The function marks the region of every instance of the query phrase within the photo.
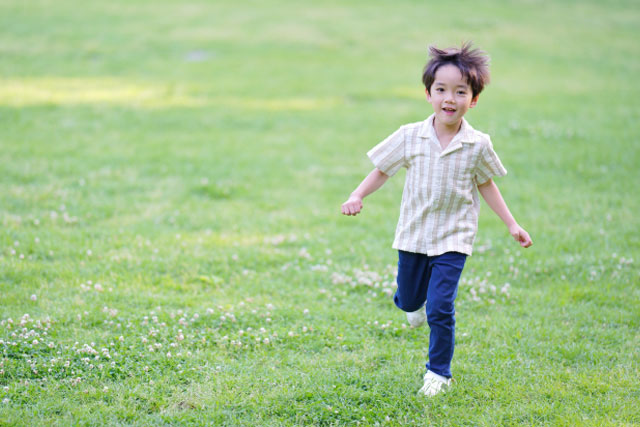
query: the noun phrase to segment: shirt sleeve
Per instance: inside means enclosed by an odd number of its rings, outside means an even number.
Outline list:
[[[367,155],[373,163],[375,167],[387,175],[392,176],[397,173],[400,168],[405,165],[405,144],[404,129],[401,127],[396,131],[369,151]]]
[[[477,185],[481,185],[485,183],[490,179],[495,176],[501,177],[506,175],[507,171],[502,164],[498,156],[493,149],[492,142],[488,140],[482,146],[476,169],[474,179]]]

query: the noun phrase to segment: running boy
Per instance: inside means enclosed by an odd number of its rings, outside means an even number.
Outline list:
[[[405,125],[369,151],[368,155],[375,167],[341,207],[344,215],[357,215],[362,209],[362,200],[381,186],[403,166],[407,169],[400,214],[393,245],[399,252],[397,288],[394,303],[406,313],[409,324],[415,328],[427,321],[430,327],[429,356],[421,394],[432,396],[446,389],[451,383],[451,365],[454,349],[455,310],[454,305],[460,276],[467,256],[472,254],[472,246],[477,230],[479,207],[478,192],[505,224],[516,241],[524,248],[533,245],[530,236],[514,219],[492,177],[505,175],[506,171],[492,146],[489,136],[473,129],[464,118],[465,113],[477,104],[479,95],[489,80],[488,56],[468,43],[459,48],[440,49],[430,46],[430,59],[424,68],[423,75],[427,101],[432,105],[434,113],[424,121]]]

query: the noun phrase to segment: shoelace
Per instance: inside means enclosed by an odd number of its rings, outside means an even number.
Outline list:
[[[426,380],[423,386],[420,390],[420,391],[425,393],[430,390],[432,389],[435,391],[439,391],[442,387],[445,384],[441,382],[434,378],[428,378],[430,379]]]

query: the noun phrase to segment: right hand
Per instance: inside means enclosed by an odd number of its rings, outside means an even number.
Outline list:
[[[342,204],[342,214],[352,216],[354,216],[361,212],[363,206],[362,202],[362,198],[357,196],[351,195],[347,201]]]

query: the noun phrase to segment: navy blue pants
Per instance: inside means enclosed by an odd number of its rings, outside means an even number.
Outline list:
[[[466,255],[458,252],[448,252],[441,255],[431,257],[423,254],[399,251],[398,274],[397,281],[398,287],[394,297],[395,305],[406,312],[412,312],[417,310],[426,302],[426,308],[427,320],[430,328],[429,351],[429,361],[426,365],[426,369],[448,378],[452,376],[450,367],[454,351],[455,314],[454,301],[457,295],[458,284],[466,259]]]

